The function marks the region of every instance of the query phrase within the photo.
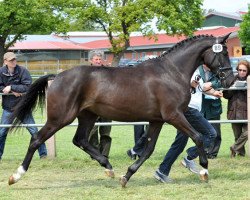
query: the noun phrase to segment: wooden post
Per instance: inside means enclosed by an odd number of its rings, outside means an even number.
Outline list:
[[[56,156],[56,148],[55,135],[52,136],[52,137],[47,140],[47,149],[48,157],[51,158],[55,158]]]
[[[250,76],[248,76],[247,79],[247,112],[248,112],[247,114],[248,118],[247,116],[248,120],[248,155],[250,158]]]
[[[51,158],[55,158],[56,156],[56,146],[55,135],[51,136],[47,141],[47,149],[48,157]],[[51,85],[52,81],[48,81],[48,87]],[[46,111],[47,109],[47,102],[46,104]]]

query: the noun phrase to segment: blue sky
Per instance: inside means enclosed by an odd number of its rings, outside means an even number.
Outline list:
[[[203,3],[203,8],[206,9],[214,9],[219,12],[232,12],[243,11],[247,11],[248,9],[248,4],[250,4],[250,0],[204,0]]]

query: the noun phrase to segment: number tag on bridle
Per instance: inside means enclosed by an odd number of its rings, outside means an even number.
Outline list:
[[[223,48],[224,47],[220,44],[214,44],[212,47],[213,52],[216,53],[222,52]]]

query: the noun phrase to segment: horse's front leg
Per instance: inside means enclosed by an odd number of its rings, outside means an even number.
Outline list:
[[[97,118],[97,116],[87,111],[82,111],[78,116],[78,127],[75,135],[73,139],[73,144],[75,145],[90,155],[91,158],[97,160],[101,166],[105,167],[105,171],[106,175],[113,178],[114,176],[114,172],[112,166],[109,161],[108,158],[101,154],[99,150],[92,146],[89,142],[89,134],[93,127]]]
[[[201,180],[206,181],[208,180],[208,162],[207,157],[205,152],[203,143],[202,136],[197,130],[202,131],[201,129],[202,125],[202,120],[200,117],[202,115],[196,115],[191,112],[187,111],[186,113],[185,111],[185,117],[182,113],[177,116],[172,120],[169,123],[176,127],[179,130],[183,133],[187,134],[194,142],[196,144],[198,153],[199,155],[199,160],[200,164],[204,169],[203,168],[200,172],[200,176]],[[189,124],[192,123],[192,126]]]
[[[131,177],[139,168],[151,155],[153,152],[160,132],[162,127],[163,123],[150,123],[149,126],[147,134],[147,139],[144,150],[140,158],[129,167],[128,168],[126,175],[125,175],[120,178],[120,182],[123,188],[124,187],[125,187],[127,182],[128,182]]]

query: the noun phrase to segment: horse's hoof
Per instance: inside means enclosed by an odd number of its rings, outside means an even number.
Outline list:
[[[13,176],[13,175],[9,177],[9,179],[8,184],[11,185],[17,182],[15,180]]]
[[[120,177],[120,183],[124,189],[124,187],[125,187],[127,183],[127,178],[126,180],[125,176],[121,176],[123,177]]]
[[[105,174],[109,177],[114,178],[115,177],[114,170],[106,169],[105,170]]]
[[[202,169],[200,172],[200,180],[204,182],[208,182],[208,170],[206,169]]]

